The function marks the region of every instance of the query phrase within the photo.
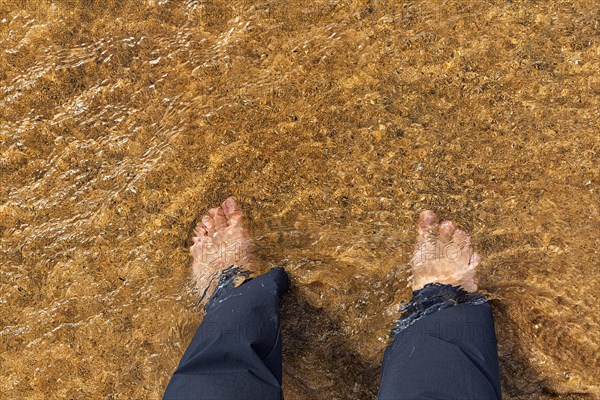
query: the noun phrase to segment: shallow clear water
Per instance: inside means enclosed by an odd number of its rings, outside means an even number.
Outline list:
[[[246,207],[265,265],[284,265],[292,277],[292,290],[284,301],[284,382],[287,399],[373,399],[377,390],[379,365],[398,305],[411,296],[406,284],[416,214],[429,207],[472,233],[475,247],[484,257],[480,273],[481,287],[492,299],[498,334],[503,387],[506,399],[600,398],[599,247],[599,184],[600,4],[590,1],[551,4],[546,2],[320,1],[308,5],[299,1],[109,1],[101,7],[87,0],[38,1],[0,2],[0,389],[8,398],[159,398],[200,320],[189,278],[188,241],[196,216],[231,193]]]

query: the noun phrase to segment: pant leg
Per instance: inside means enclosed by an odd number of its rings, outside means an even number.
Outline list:
[[[279,312],[279,297],[287,290],[288,284],[287,274],[279,268],[245,282],[236,288],[230,287],[223,288],[218,297],[207,305],[205,316],[168,385],[164,396],[165,400],[185,399],[254,400],[283,400],[282,383],[282,363]]]
[[[385,352],[382,370],[382,380],[378,400],[406,400],[410,399],[447,400],[501,400],[498,359],[493,319],[490,305],[486,303],[475,305],[465,303],[437,311],[418,320],[397,334]]]

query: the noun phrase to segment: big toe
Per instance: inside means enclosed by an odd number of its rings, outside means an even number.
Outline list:
[[[245,223],[244,224],[245,219],[244,214],[243,212],[238,210],[229,214],[227,217],[227,222],[228,226],[235,227],[239,227],[237,226],[243,227]]]
[[[481,261],[481,257],[478,253],[474,252],[472,252],[472,253],[469,260],[469,267],[474,269],[475,268],[478,266]]]
[[[438,227],[438,217],[436,213],[432,210],[425,210],[419,214],[418,227],[419,237],[425,237],[433,235],[437,235]]]
[[[231,227],[239,226],[243,227],[245,223],[245,216],[239,205],[237,203],[234,197],[229,197],[222,203],[222,207],[227,221],[227,225]]]
[[[224,201],[223,202],[221,206],[226,216],[237,211],[239,211],[239,207],[234,197],[230,196]]]

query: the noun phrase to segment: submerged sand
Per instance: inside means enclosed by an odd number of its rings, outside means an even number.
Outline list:
[[[497,327],[503,389],[506,399],[600,398],[599,229],[600,2],[592,1],[558,2],[528,1],[269,1],[171,0],[150,1],[25,0],[0,2],[0,390],[9,399],[159,398],[201,318],[190,284],[189,239],[197,214],[233,193],[247,209],[265,266],[284,266],[292,277],[292,289],[284,301],[284,383],[287,399],[375,399],[381,358],[398,304],[411,296],[406,286],[415,217],[421,209],[432,208],[472,233],[474,245],[483,256],[480,287],[490,296]]]

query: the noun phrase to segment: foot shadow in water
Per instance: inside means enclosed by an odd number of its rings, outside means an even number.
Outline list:
[[[590,400],[595,398],[593,394],[581,393],[557,392],[551,389],[549,378],[543,371],[539,371],[528,359],[530,351],[518,338],[522,322],[514,318],[506,302],[493,298],[490,302],[494,315],[495,327],[498,343],[500,374],[503,396],[504,400],[528,400],[532,399],[539,400],[551,400],[560,398],[562,400]]]
[[[282,299],[281,316],[283,351],[283,380],[285,400],[302,400],[306,399],[319,400],[344,399],[375,400],[379,386],[381,368],[379,362],[373,363],[363,359],[344,344],[348,337],[342,330],[339,323],[331,318],[324,310],[314,307],[300,294],[292,288]]]

